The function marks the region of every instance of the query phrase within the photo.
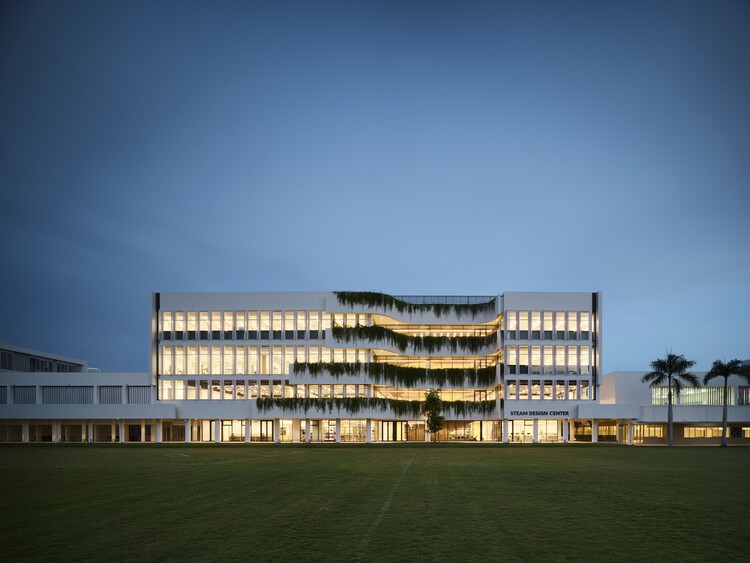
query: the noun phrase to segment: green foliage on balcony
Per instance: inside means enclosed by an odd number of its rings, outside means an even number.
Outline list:
[[[311,377],[315,378],[321,375],[337,378],[344,376],[362,377],[364,381],[372,383],[385,383],[401,387],[411,388],[431,386],[442,387],[491,387],[497,382],[497,373],[496,366],[474,369],[455,368],[429,369],[399,366],[386,363],[308,363],[296,362],[292,368],[294,374],[308,373]]]
[[[395,309],[400,313],[412,314],[417,313],[432,312],[438,317],[453,313],[459,318],[463,315],[469,315],[473,318],[480,314],[495,312],[496,298],[486,302],[474,304],[413,304],[397,299],[390,295],[378,292],[335,291],[338,302],[343,305],[352,307],[361,306],[388,311]]]
[[[355,414],[365,410],[390,410],[396,417],[409,417],[415,419],[421,418],[424,401],[412,400],[402,400],[379,398],[330,398],[326,399],[284,398],[257,398],[257,407],[259,412],[265,412],[277,408],[283,411],[292,412],[302,412],[306,413],[311,410],[327,411],[332,414],[334,410]],[[495,412],[497,401],[493,400],[486,401],[443,401],[442,405],[445,412],[449,412],[456,416],[465,416],[474,414],[489,416]]]
[[[364,340],[371,342],[381,342],[393,346],[403,354],[410,345],[416,353],[422,352],[429,354],[448,348],[453,352],[461,351],[476,354],[490,348],[497,348],[497,331],[485,336],[462,336],[458,337],[436,336],[408,336],[380,326],[365,326],[359,325],[355,327],[348,327],[332,326],[332,336],[345,342]]]

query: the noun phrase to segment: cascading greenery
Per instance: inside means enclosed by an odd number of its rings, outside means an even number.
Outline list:
[[[424,401],[410,400],[412,401],[380,398],[332,398],[328,399],[282,398],[257,398],[257,405],[259,412],[265,412],[276,408],[290,412],[307,412],[312,409],[331,412],[335,410],[355,414],[361,411],[370,409],[375,410],[390,409],[395,416],[402,417],[421,418]],[[493,400],[486,401],[443,401],[442,405],[445,412],[451,412],[456,416],[463,416],[477,414],[488,416],[495,412],[497,401]]]
[[[414,367],[407,367],[384,363],[308,363],[296,362],[292,368],[294,374],[308,373],[313,379],[319,375],[331,376],[337,379],[343,376],[362,376],[370,383],[385,383],[407,388],[431,386],[442,387],[463,387],[467,385],[473,387],[490,387],[497,382],[496,366],[474,369],[455,368],[429,369]]]
[[[496,298],[486,302],[473,304],[412,304],[396,298],[390,295],[378,292],[334,291],[339,303],[346,306],[364,306],[372,308],[382,309],[387,311],[395,309],[400,313],[410,313],[433,312],[437,317],[454,313],[458,318],[467,313],[473,318],[480,314],[495,312]]]
[[[436,336],[410,336],[399,333],[381,326],[370,326],[342,327],[337,325],[332,327],[332,336],[345,342],[360,340],[366,340],[372,342],[384,342],[393,346],[403,353],[411,345],[415,352],[435,353],[447,347],[453,352],[460,350],[475,354],[488,348],[497,346],[497,331],[485,336],[464,336],[458,337]]]

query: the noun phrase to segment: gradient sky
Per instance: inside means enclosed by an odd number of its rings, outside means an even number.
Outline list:
[[[106,371],[143,371],[148,367],[148,296],[150,291],[376,290],[396,294],[497,294],[506,291],[604,291],[604,371],[645,368],[669,349],[697,361],[696,369],[707,369],[715,358],[750,358],[750,2],[586,2],[368,2],[2,1],[0,8],[0,341],[84,359]]]

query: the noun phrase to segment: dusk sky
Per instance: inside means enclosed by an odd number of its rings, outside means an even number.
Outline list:
[[[145,371],[148,367],[149,291],[288,291],[372,290],[401,295],[494,295],[508,291],[603,291],[603,371],[643,370],[669,350],[697,361],[696,370],[707,370],[714,359],[750,358],[750,7],[749,1],[601,2],[413,2],[310,1],[268,2],[60,1],[3,1],[0,13],[0,341],[82,359],[105,371]]]

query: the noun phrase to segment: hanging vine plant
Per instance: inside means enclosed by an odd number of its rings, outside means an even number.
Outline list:
[[[296,362],[292,369],[294,374],[306,373],[315,378],[321,375],[337,378],[344,376],[364,377],[368,382],[377,383],[385,383],[408,388],[429,386],[440,387],[463,387],[467,382],[470,387],[489,387],[495,384],[497,380],[497,370],[496,366],[474,369],[458,368],[429,369],[414,367],[407,367],[384,363],[306,363]]]
[[[409,314],[427,312],[432,312],[438,317],[454,313],[458,318],[467,313],[473,318],[480,314],[495,312],[496,297],[486,302],[473,304],[414,304],[403,301],[385,293],[373,292],[334,291],[339,303],[346,306],[362,306],[389,311],[395,309],[400,313],[405,313]]]
[[[399,333],[381,326],[370,326],[342,327],[335,324],[332,328],[332,336],[345,342],[360,340],[366,340],[372,342],[383,342],[396,348],[403,354],[410,345],[417,352],[423,352],[429,354],[448,348],[453,352],[466,351],[476,354],[489,347],[497,347],[497,331],[485,336],[464,336],[458,337],[436,336],[410,336]]]
[[[259,412],[266,412],[276,408],[286,412],[307,412],[312,409],[330,413],[335,410],[355,414],[365,410],[390,410],[394,416],[400,417],[421,418],[424,401],[414,400],[403,400],[379,398],[332,398],[328,399],[282,398],[257,398],[257,407]],[[486,401],[443,401],[442,405],[446,412],[451,412],[456,416],[464,416],[474,414],[485,416],[491,415],[495,412],[496,400]]]

